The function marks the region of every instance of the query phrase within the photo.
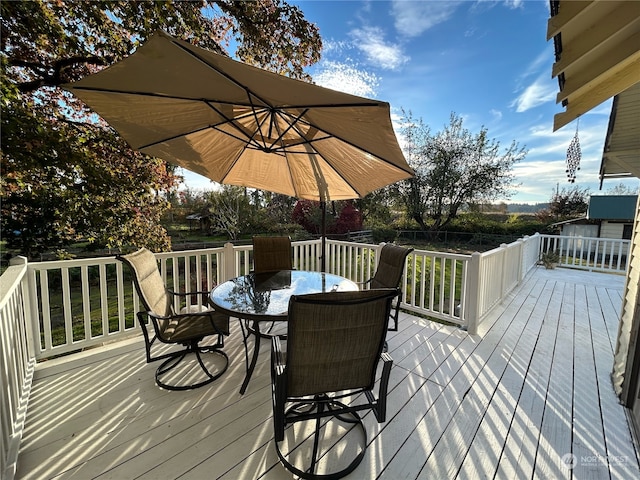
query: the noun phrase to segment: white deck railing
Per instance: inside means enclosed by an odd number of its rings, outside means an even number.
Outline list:
[[[27,274],[27,261],[18,260],[19,263],[9,267],[0,278],[0,479],[13,478],[25,420],[33,373],[36,361],[30,347],[32,339],[28,320],[30,315],[28,297]]]
[[[113,257],[30,263],[18,257],[18,265],[11,266],[0,278],[0,406],[2,433],[0,437],[0,477],[11,479],[13,475],[35,361],[139,334],[134,318],[140,306],[126,269]],[[552,249],[562,253],[561,266],[623,271],[629,241],[551,237],[537,234],[487,252],[467,255],[415,250],[408,256],[402,281],[402,307],[412,312],[459,325],[474,335],[486,314],[508,294],[537,262],[541,252]],[[159,253],[162,276],[168,286],[176,291],[208,291],[219,282],[250,272],[253,262],[251,245],[238,246],[228,243],[224,247],[189,251]],[[380,245],[332,241],[327,242],[327,271],[361,282],[371,277],[377,266]],[[315,241],[294,242],[294,268],[302,270],[320,270],[321,243]],[[595,264],[588,267],[583,264],[586,257],[591,257]],[[196,298],[187,298],[187,302],[202,301]]]
[[[630,240],[587,237],[541,235],[541,252],[557,252],[560,257],[559,266],[594,271],[621,273],[625,273],[630,246]]]

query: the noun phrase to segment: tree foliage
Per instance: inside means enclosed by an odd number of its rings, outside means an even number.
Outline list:
[[[172,168],[163,161],[132,152],[114,132],[87,110],[81,102],[59,88],[60,84],[84,77],[129,55],[158,28],[202,47],[225,53],[233,43],[239,59],[296,78],[310,80],[303,68],[319,60],[321,43],[317,27],[307,22],[299,9],[280,0],[238,2],[230,0],[206,1],[125,1],[36,0],[27,2],[1,2],[2,122],[2,235],[26,255],[81,239],[111,247],[143,244],[156,250],[169,248],[170,240],[158,221],[167,207],[166,196],[177,184]]]
[[[237,240],[242,232],[247,231],[251,216],[252,209],[247,196],[243,187],[225,185],[219,190],[210,192],[207,199],[208,207],[208,211],[211,216],[211,226],[214,231],[225,233],[232,240]]]
[[[430,230],[437,231],[449,224],[459,213],[463,207],[504,198],[510,198],[514,178],[512,172],[513,165],[525,157],[526,151],[514,141],[509,147],[501,151],[499,142],[489,138],[487,129],[483,127],[475,134],[464,128],[462,118],[452,112],[449,125],[434,135],[421,119],[414,119],[410,113],[404,112],[402,132],[405,142],[405,156],[415,172],[415,177],[399,184],[398,191],[406,207],[408,216],[414,220],[426,231]]]
[[[640,189],[636,186],[634,187],[629,185],[625,185],[625,184],[621,182],[613,187],[607,189],[605,193],[608,195],[620,196],[623,195],[637,195]]]
[[[554,190],[551,197],[548,208],[542,211],[537,214],[538,218],[550,221],[559,221],[584,216],[588,210],[590,195],[590,188],[580,188],[577,184],[571,187],[560,190]]]
[[[363,220],[361,212],[354,206],[353,201],[340,201],[327,204],[325,218],[325,229],[327,234],[344,234],[350,232],[362,230],[363,226]],[[298,200],[291,215],[294,222],[300,225],[308,232],[314,234],[321,234],[322,230],[322,211],[320,202],[305,200]]]

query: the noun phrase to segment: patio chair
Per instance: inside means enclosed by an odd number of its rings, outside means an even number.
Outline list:
[[[292,262],[291,238],[287,236],[277,237],[260,237],[256,236],[252,238],[253,245],[254,273],[260,273],[283,270],[289,270],[293,269]]]
[[[409,254],[413,251],[413,248],[402,247],[394,244],[387,243],[382,247],[377,268],[374,276],[365,282],[360,283],[363,287],[372,289],[385,288],[394,288],[398,289],[398,294],[395,305],[390,314],[390,319],[394,324],[387,329],[391,331],[397,331],[400,306],[402,295],[400,287],[406,259]]]
[[[251,273],[260,274],[293,269],[291,240],[289,236],[269,237],[254,236],[252,239],[253,245],[253,251],[254,269]],[[274,335],[286,336],[286,325],[282,324],[277,326],[273,321],[265,332],[260,332],[261,338],[270,338]],[[249,332],[254,332],[253,327],[247,322],[245,326]],[[245,337],[245,348],[247,337]],[[276,327],[276,332],[273,331]]]
[[[224,345],[224,335],[229,335],[229,317],[202,305],[185,306],[179,312],[175,311],[174,301],[176,297],[199,296],[208,294],[208,292],[175,293],[167,289],[160,274],[155,256],[148,250],[143,248],[133,253],[115,257],[131,268],[136,289],[145,311],[138,312],[137,316],[144,336],[147,364],[159,360],[165,360],[156,370],[155,378],[157,385],[170,390],[184,390],[197,388],[212,382],[221,376],[228,368],[228,357],[221,349]],[[177,344],[185,347],[178,350],[174,349],[164,354],[152,354],[152,347],[156,341],[167,344]],[[205,337],[215,337],[215,343],[201,344]],[[195,355],[195,362],[185,363],[189,355]],[[150,323],[154,329],[152,333],[148,327]],[[209,353],[215,357],[203,356]]]
[[[392,299],[398,295],[397,289],[379,289],[352,292],[337,292],[294,296],[290,299],[288,314],[288,337],[286,341],[276,336],[272,340],[271,374],[275,447],[282,464],[295,475],[305,479],[340,478],[353,471],[363,459],[367,444],[367,433],[358,411],[372,410],[378,423],[386,420],[386,397],[392,360],[383,348]],[[377,368],[380,358],[383,363],[377,399],[373,392]]]

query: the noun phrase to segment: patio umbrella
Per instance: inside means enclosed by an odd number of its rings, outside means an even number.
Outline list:
[[[192,45],[159,31],[127,58],[97,73],[63,86],[104,118],[134,149],[163,159],[221,183],[255,188],[321,202],[360,198],[373,191],[414,175],[399,146],[391,124],[389,104],[336,91],[269,72]]]

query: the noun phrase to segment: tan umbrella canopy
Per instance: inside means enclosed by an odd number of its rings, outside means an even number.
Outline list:
[[[102,71],[64,87],[82,100],[114,127],[134,149],[161,158],[218,182],[266,190],[306,199],[323,201],[359,198],[377,189],[411,176],[413,172],[404,158],[391,125],[389,104],[335,91],[279,75],[241,63],[174,38],[160,30],[132,55]]]
[[[326,201],[360,198],[375,190],[412,176],[413,172],[404,158],[391,124],[389,104],[328,89],[272,73],[192,45],[159,31],[127,58],[95,74],[63,86],[102,116],[134,149],[163,159],[221,183],[261,189],[309,200]]]

